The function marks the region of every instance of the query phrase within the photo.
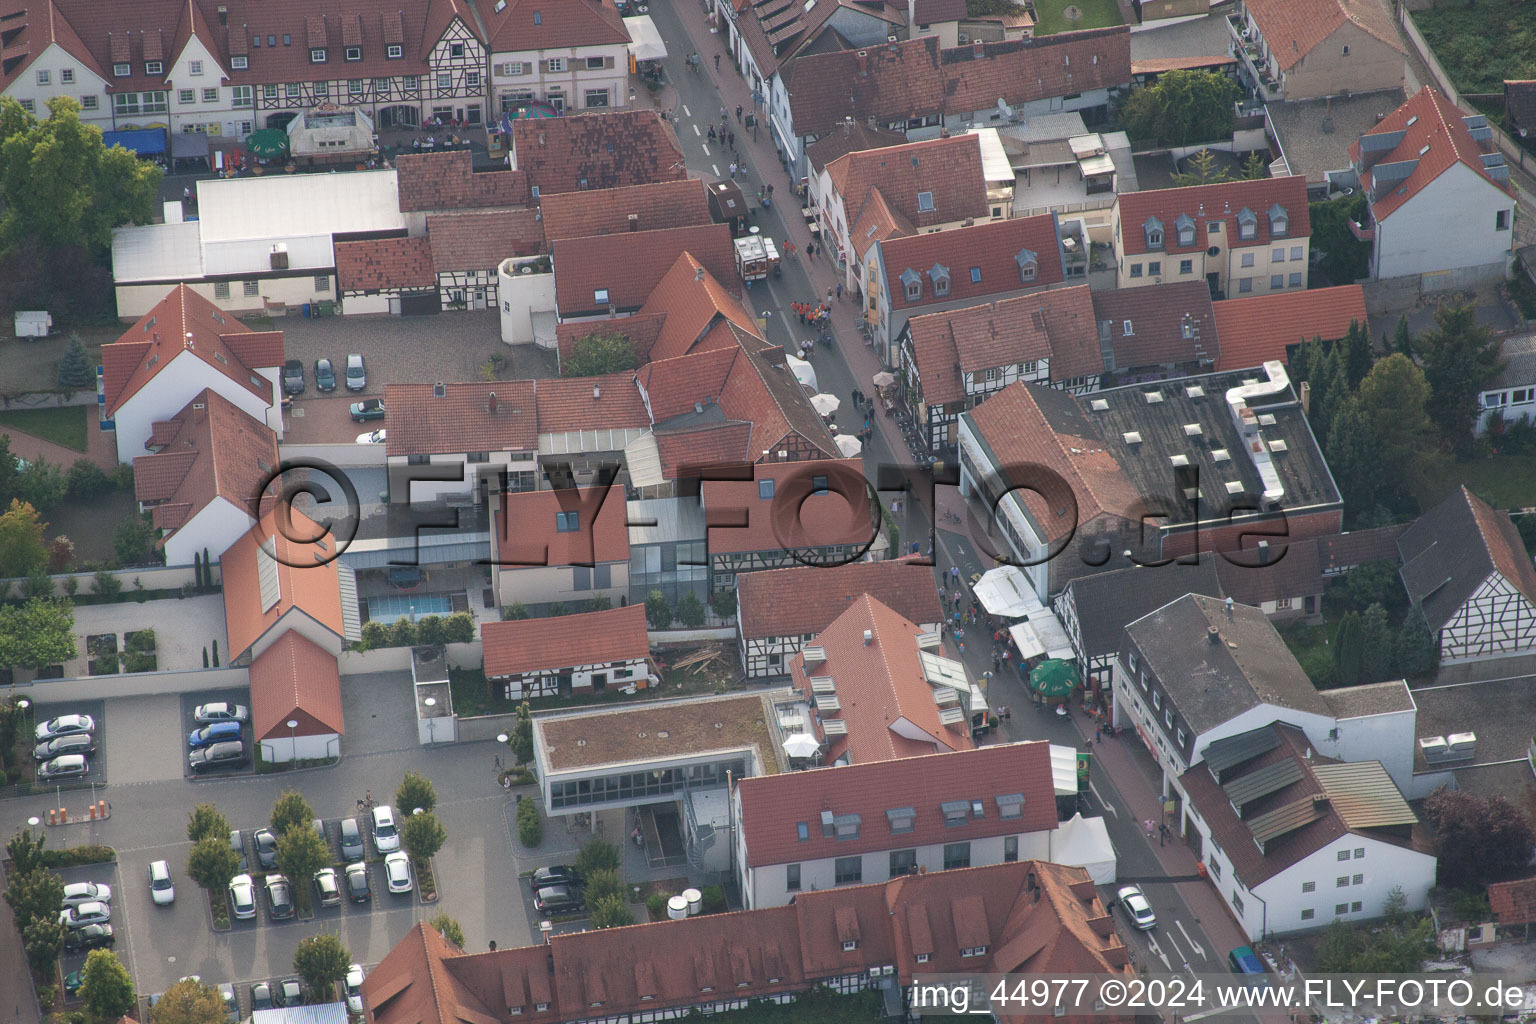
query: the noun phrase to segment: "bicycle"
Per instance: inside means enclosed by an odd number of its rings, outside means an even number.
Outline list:
[[[942,513],[944,520],[958,524],[962,521],[960,515],[948,510],[943,510]]]

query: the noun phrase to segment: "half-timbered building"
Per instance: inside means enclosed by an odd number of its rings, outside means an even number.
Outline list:
[[[652,669],[644,605],[634,604],[610,609],[543,618],[487,622],[483,624],[484,670],[492,696],[508,700],[601,693],[611,686],[644,688],[656,677]]]
[[[738,579],[737,631],[743,667],[749,679],[788,676],[790,660],[862,594],[870,594],[927,632],[938,632],[944,617],[930,567],[908,558],[854,563],[834,567],[802,566],[745,574]]]
[[[486,210],[427,215],[427,229],[442,309],[462,310],[497,309],[499,305],[498,267],[505,259],[538,255],[544,249],[544,238],[537,211],[526,209]]]
[[[1422,607],[1430,628],[1437,637],[1441,662],[1470,661],[1527,654],[1536,648],[1536,571],[1508,514],[1495,509],[1463,487],[1419,518],[1397,541],[1402,561],[1401,577],[1411,599]]]

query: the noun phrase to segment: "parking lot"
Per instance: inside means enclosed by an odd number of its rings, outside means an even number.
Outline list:
[[[48,720],[70,714],[81,714],[91,716],[96,726],[93,734],[95,750],[86,755],[88,770],[84,776],[67,780],[70,784],[81,783],[102,785],[107,781],[106,707],[102,700],[72,702],[67,705],[41,705],[35,713],[34,720],[39,726]],[[48,785],[47,780],[41,780],[40,785]]]
[[[250,775],[255,774],[254,738],[249,716],[250,694],[248,689],[236,688],[226,690],[197,692],[180,696],[181,729],[180,733],[183,755],[180,761],[184,776],[189,779],[200,781],[218,776]],[[198,706],[215,702],[224,702],[241,706],[247,709],[247,719],[241,724],[240,737],[249,758],[244,765],[213,768],[193,773],[187,755],[189,751],[188,736],[202,727],[196,720],[195,711]]]
[[[111,780],[114,786],[183,778],[185,765],[186,733],[180,727],[179,698],[173,694],[128,698],[119,698],[106,701],[103,717],[115,736],[129,737],[129,741],[117,745],[109,754]],[[50,710],[60,706],[49,705]]]

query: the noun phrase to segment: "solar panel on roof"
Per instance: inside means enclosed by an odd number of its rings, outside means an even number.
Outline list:
[[[1271,728],[1267,726],[1212,742],[1202,749],[1200,755],[1219,782],[1223,773],[1280,745],[1280,736]]]
[[[1293,759],[1288,759],[1265,766],[1223,785],[1224,790],[1233,806],[1240,815],[1244,806],[1262,797],[1278,791],[1304,777],[1305,772],[1301,763]]]

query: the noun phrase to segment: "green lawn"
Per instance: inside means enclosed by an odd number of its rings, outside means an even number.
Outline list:
[[[1536,7],[1517,0],[1440,0],[1433,8],[1411,12],[1414,21],[1437,58],[1460,90],[1475,93],[1501,93],[1503,80],[1528,79],[1536,75]]]
[[[1039,36],[1074,30],[1117,26],[1123,24],[1117,0],[1035,0],[1035,8],[1038,20],[1033,33]],[[1082,14],[1078,20],[1072,21],[1065,17],[1067,7],[1073,7]]]
[[[0,411],[0,430],[7,426],[54,442],[82,453],[87,451],[88,423],[86,413],[95,407],[76,406],[36,409],[16,409]]]
[[[1450,462],[1432,479],[1426,482],[1416,495],[1422,508],[1427,510],[1463,484],[1494,507],[1504,510],[1536,506],[1536,456],[1501,455],[1469,462]]]

